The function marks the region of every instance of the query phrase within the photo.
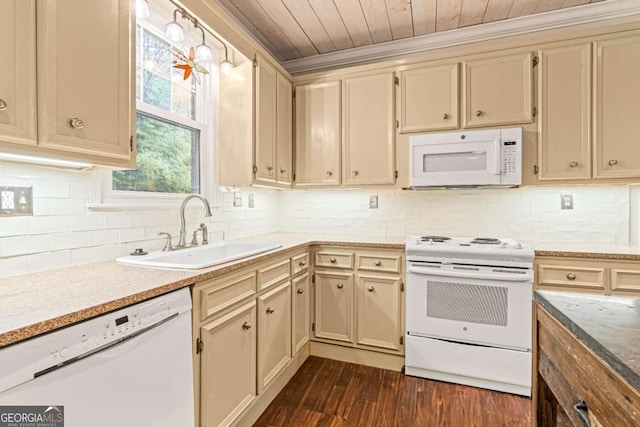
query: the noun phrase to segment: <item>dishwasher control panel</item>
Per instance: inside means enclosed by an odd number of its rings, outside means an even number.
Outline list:
[[[181,314],[191,310],[191,296],[188,288],[184,288],[80,323],[45,335],[37,339],[16,344],[0,350],[0,366],[14,372],[10,377],[0,378],[0,392],[6,390],[66,364],[82,358],[135,336]],[[20,353],[20,357],[14,356]]]

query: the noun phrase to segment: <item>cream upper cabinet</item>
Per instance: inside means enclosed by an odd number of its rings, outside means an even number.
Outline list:
[[[562,47],[543,50],[540,55],[539,92],[538,98],[540,103],[539,135],[540,139],[538,156],[540,165],[539,180],[587,179],[591,178],[591,55],[591,44],[582,45]]]
[[[401,341],[403,336],[402,327],[402,309],[401,278],[382,275],[358,274],[357,279],[357,294],[356,298],[357,306],[356,312],[357,320],[356,344],[382,348],[394,351],[402,351]]]
[[[296,89],[296,107],[295,111],[296,129],[295,155],[296,173],[295,182],[298,187],[317,185],[339,185],[341,181],[341,81],[336,81],[299,86]]]
[[[36,4],[35,0],[3,0],[0,4],[0,54],[2,58],[2,73],[0,73],[0,141],[30,145],[36,145],[37,134],[36,95]]]
[[[258,297],[258,376],[258,393],[260,394],[280,372],[291,358],[291,286],[289,280],[274,289]]]
[[[309,339],[310,327],[310,277],[308,272],[296,278],[292,279],[292,350],[292,357],[302,349]]]
[[[329,339],[349,343],[353,343],[353,310],[354,288],[354,277],[353,273],[332,272],[322,272],[316,271],[315,296],[315,337],[320,338]]]
[[[594,92],[595,121],[594,146],[594,178],[640,177],[640,158],[638,144],[640,130],[640,35],[598,42],[595,43]]]
[[[200,427],[208,427],[226,426],[233,423],[247,406],[251,404],[256,396],[256,302],[254,300],[200,327],[200,335],[204,344],[200,357]]]
[[[398,107],[399,133],[421,132],[439,130],[455,129],[459,127],[458,101],[459,93],[459,65],[457,63],[444,65],[418,68],[398,72],[399,86]]]
[[[265,61],[258,57],[256,61],[255,74],[255,152],[254,174],[256,183],[262,181],[268,183],[276,182],[276,116],[276,88],[277,74],[276,70]]]
[[[276,180],[282,183],[291,184],[292,180],[292,84],[283,76],[278,73],[276,83],[276,98],[277,106],[276,110],[277,114],[276,121]]]
[[[134,111],[134,100],[133,57],[135,48],[131,0],[89,2],[84,0],[39,0],[37,4],[38,30],[37,34],[38,56],[37,69],[38,111],[38,132],[40,146],[56,150],[82,154],[88,160],[107,157],[127,163],[131,156],[130,151],[133,145]]]
[[[350,78],[343,80],[343,166],[343,183],[347,185],[378,184],[393,184],[395,180],[395,168],[394,77],[393,72],[374,75]]]
[[[465,128],[526,123],[531,123],[533,118],[532,89],[532,79],[533,57],[530,52],[521,53],[464,62],[463,91],[464,118],[462,123]]]

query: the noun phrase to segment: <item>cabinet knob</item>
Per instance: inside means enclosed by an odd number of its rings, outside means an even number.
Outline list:
[[[337,286],[338,289],[342,289],[344,285],[342,283],[338,283]]]
[[[271,307],[267,307],[266,312],[267,314],[271,314],[275,312],[275,309]]]
[[[74,129],[82,129],[84,126],[84,121],[76,117],[73,118],[71,118],[68,122],[69,126]]]
[[[568,165],[572,168],[576,168],[579,164],[578,162],[573,161]]]
[[[280,171],[281,174],[285,174],[286,172],[287,171],[283,168],[281,168]]]
[[[304,267],[306,264],[307,263],[303,260],[299,262],[299,267]]]
[[[359,171],[355,170],[352,172],[354,176],[358,176],[359,175]]]
[[[327,171],[326,173],[330,178],[333,174],[332,171]]]
[[[369,292],[373,292],[374,291],[374,287],[373,286],[369,286],[368,289]]]
[[[330,260],[331,263],[336,263],[337,261],[335,257],[331,257]]]
[[[475,114],[477,116],[475,117],[480,117],[485,113],[481,110],[477,110]]]
[[[616,160],[611,160],[607,163],[611,166],[613,166],[617,165],[618,161]]]
[[[568,280],[574,280],[576,279],[576,275],[573,273],[568,273],[566,277],[567,277]]]
[[[374,264],[376,265],[374,266],[381,266],[381,264],[382,264],[380,260],[376,260]]]
[[[274,169],[274,167],[272,166],[267,166],[267,170],[269,171],[273,171]]]
[[[444,120],[448,120],[450,117],[448,113],[444,113],[442,116],[442,117]]]
[[[242,328],[245,330],[249,330],[252,326],[249,322],[245,322],[242,324]]]
[[[4,100],[0,99],[0,111],[6,111],[7,107],[7,103]]]
[[[297,294],[303,294],[304,292],[305,291],[301,288],[297,288]]]

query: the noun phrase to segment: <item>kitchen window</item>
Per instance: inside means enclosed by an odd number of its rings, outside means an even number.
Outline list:
[[[164,25],[172,19],[171,10],[157,6],[149,18],[138,21],[136,28],[136,111],[137,170],[118,170],[102,173],[100,202],[104,204],[133,202],[145,199],[152,204],[174,203],[186,194],[196,193],[205,195],[211,200],[215,200],[214,165],[214,135],[217,98],[217,50],[213,50],[213,58],[203,64],[210,74],[198,73],[197,80],[193,75],[185,80],[183,70],[172,67],[176,58],[172,51],[185,52],[187,56],[189,48],[201,43],[201,34],[184,24],[185,38],[180,46],[171,42],[164,36]]]

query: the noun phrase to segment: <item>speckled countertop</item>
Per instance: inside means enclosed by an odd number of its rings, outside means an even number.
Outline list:
[[[614,260],[629,260],[640,261],[640,246],[628,244],[594,243],[562,242],[543,242],[527,241],[525,242],[534,248],[536,256],[594,258]]]
[[[394,238],[341,235],[324,235],[281,233],[273,233],[246,239],[242,241],[280,243],[281,248],[251,257],[199,270],[164,270],[118,264],[114,261],[95,263],[50,271],[0,279],[0,347],[26,339],[184,287],[222,275],[297,250],[301,250],[311,244],[336,245],[346,244],[371,248],[387,248],[404,249],[403,237]]]
[[[640,298],[633,297],[607,296],[549,291],[536,291],[535,296],[536,301],[558,320],[635,388],[640,392]]]

